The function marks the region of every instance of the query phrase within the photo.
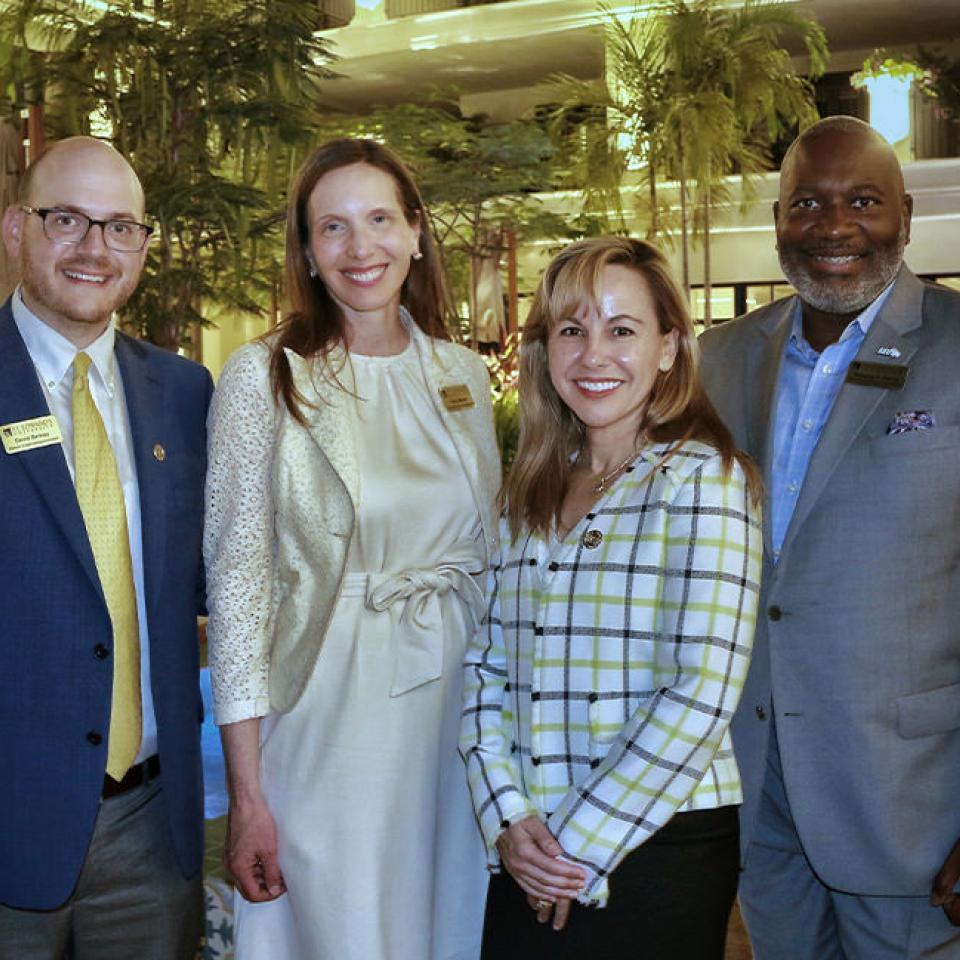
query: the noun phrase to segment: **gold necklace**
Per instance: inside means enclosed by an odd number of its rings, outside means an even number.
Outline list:
[[[635,450],[613,470],[608,473],[601,476],[594,487],[594,494],[599,495],[604,493],[608,486],[637,456],[638,452]]]

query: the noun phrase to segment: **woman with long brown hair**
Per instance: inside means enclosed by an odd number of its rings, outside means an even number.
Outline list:
[[[739,779],[728,728],[747,672],[758,599],[761,547],[756,470],[737,450],[698,383],[693,326],[662,255],[646,242],[608,236],[573,244],[554,258],[541,281],[521,342],[519,449],[503,494],[505,522],[488,615],[469,650],[461,740],[475,805],[494,869],[487,906],[483,956],[492,960],[583,957],[719,960],[737,883]]]
[[[494,543],[493,502],[500,479],[486,369],[477,355],[448,341],[444,324],[448,302],[421,195],[403,164],[381,144],[359,139],[325,143],[306,160],[290,190],[286,252],[289,315],[277,331],[235,353],[223,371],[212,409],[205,548],[208,575],[210,652],[216,709],[227,761],[230,807],[226,859],[237,885],[237,959],[472,960],[478,953],[485,885],[484,858],[456,750],[463,653],[484,608],[478,582]]]

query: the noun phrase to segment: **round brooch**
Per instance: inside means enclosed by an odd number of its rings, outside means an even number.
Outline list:
[[[603,535],[601,531],[597,529],[588,529],[582,536],[581,541],[584,547],[588,549],[594,549],[600,545],[603,539]]]

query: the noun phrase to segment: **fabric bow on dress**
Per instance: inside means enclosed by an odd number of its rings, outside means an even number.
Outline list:
[[[393,574],[368,574],[365,604],[370,609],[381,613],[400,601],[405,603],[399,619],[391,693],[391,697],[397,697],[442,676],[444,649],[440,598],[452,589],[472,611],[477,623],[481,619],[485,606],[483,594],[468,566],[477,566],[476,543],[470,541],[462,559],[458,557],[429,569],[409,569]]]

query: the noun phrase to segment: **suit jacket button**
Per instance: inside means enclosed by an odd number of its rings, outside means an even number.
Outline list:
[[[104,741],[102,735],[95,731],[91,731],[86,734],[86,739],[91,745],[98,746]]]
[[[767,609],[768,616],[771,621],[779,621],[783,615],[780,607],[776,605],[772,605]]]
[[[762,704],[758,704],[755,709],[756,714],[759,720],[766,720],[766,710]]]
[[[110,651],[104,644],[97,644],[94,649],[94,656],[100,660],[106,659],[109,655]]]

